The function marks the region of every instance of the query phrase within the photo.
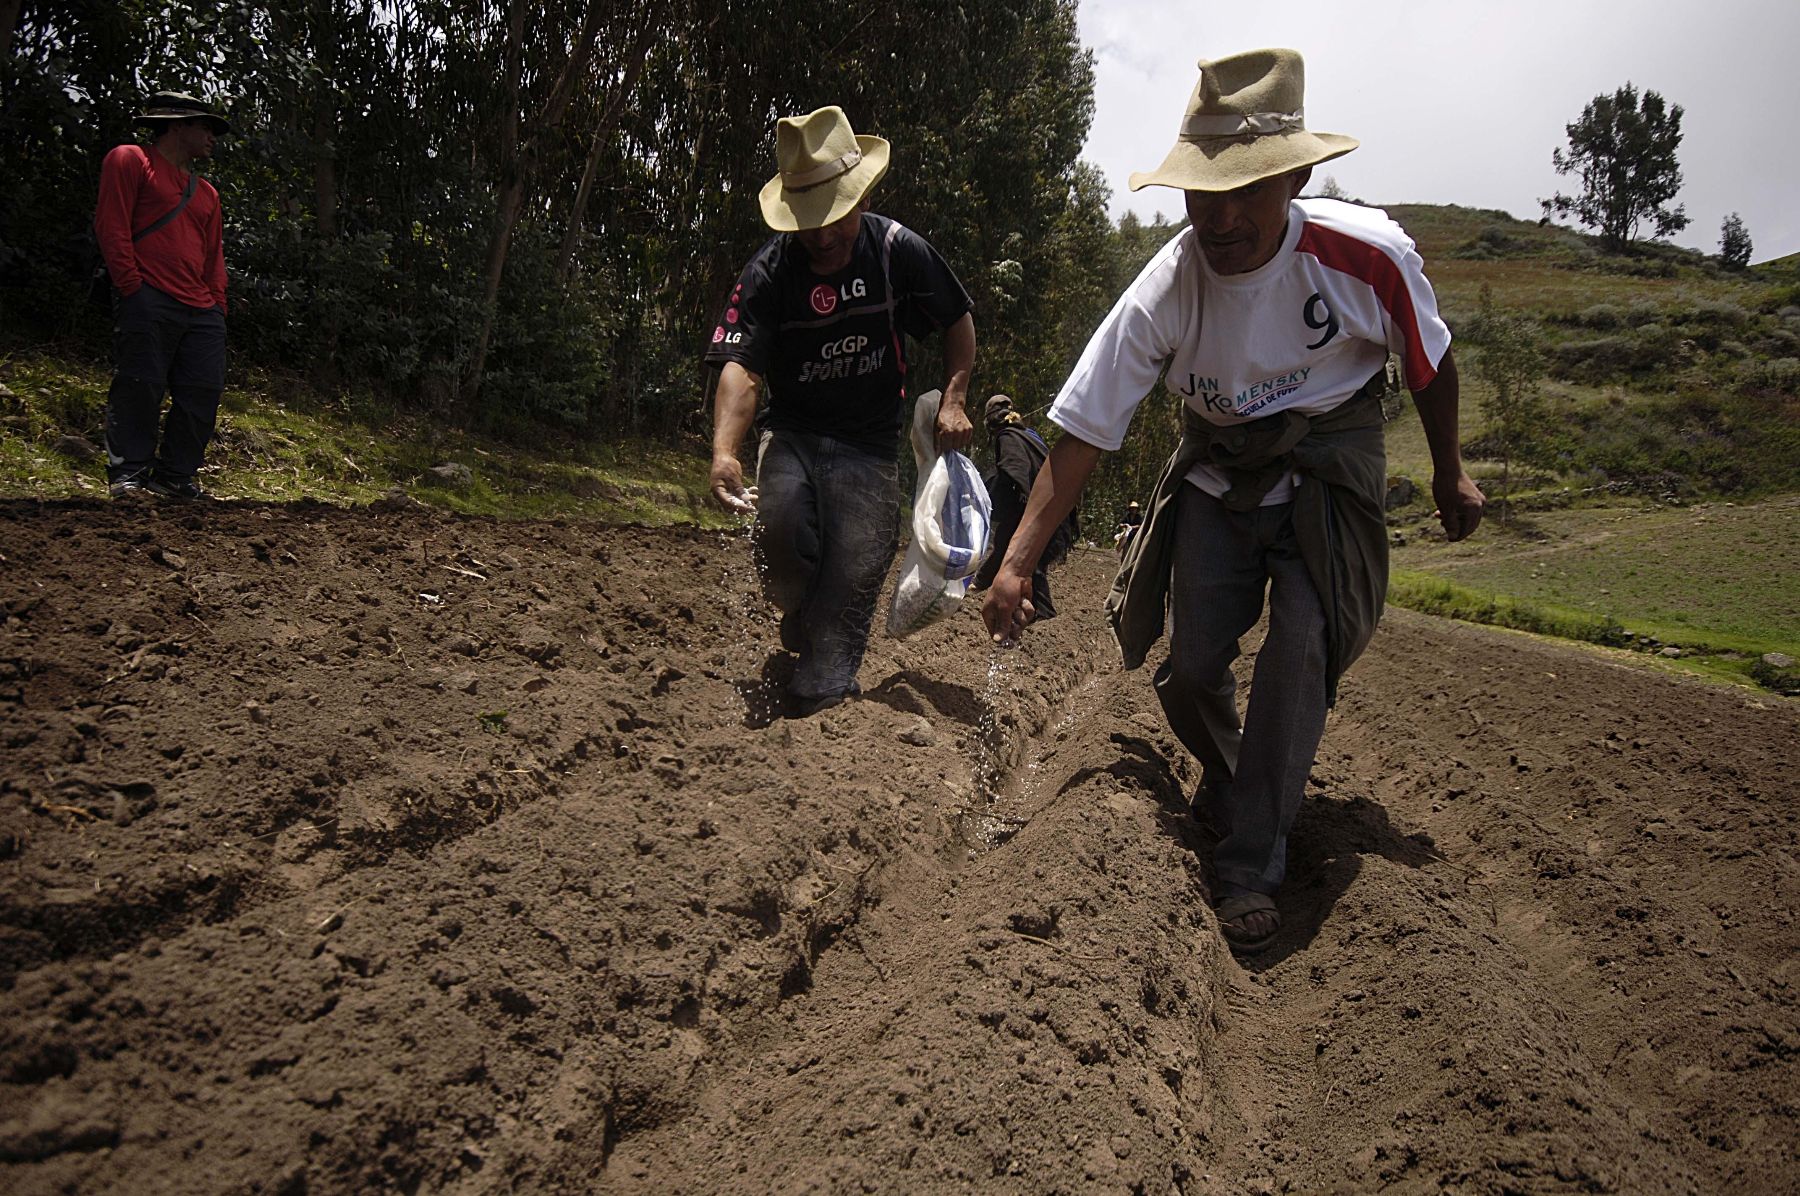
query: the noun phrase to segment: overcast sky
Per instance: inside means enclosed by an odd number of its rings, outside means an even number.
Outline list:
[[[1130,172],[1155,168],[1172,143],[1201,59],[1267,46],[1291,46],[1306,57],[1306,126],[1358,137],[1362,148],[1317,169],[1311,191],[1332,175],[1345,192],[1371,203],[1438,203],[1501,209],[1525,220],[1541,216],[1540,199],[1575,187],[1575,178],[1555,174],[1550,158],[1588,101],[1630,82],[1684,108],[1680,195],[1691,224],[1672,240],[1716,254],[1724,216],[1739,212],[1754,243],[1753,262],[1800,252],[1800,5],[1796,0],[1606,0],[1285,0],[1281,4],[1230,5],[1202,0],[1080,0],[1080,35],[1096,57],[1096,113],[1085,156],[1102,169],[1113,192],[1112,213],[1181,217],[1181,192],[1166,188],[1126,189]]]

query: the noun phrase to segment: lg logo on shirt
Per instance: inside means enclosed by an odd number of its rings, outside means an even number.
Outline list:
[[[835,289],[825,284],[818,285],[810,293],[809,302],[812,309],[819,315],[829,315],[834,312],[840,300],[847,301],[867,296],[867,288],[863,279],[858,278],[845,285]]]

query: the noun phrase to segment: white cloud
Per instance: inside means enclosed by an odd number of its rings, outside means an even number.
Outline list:
[[[1703,5],[1656,0],[1631,5],[1593,0],[1430,0],[1366,0],[1363,4],[1301,0],[1263,7],[1147,0],[1083,0],[1079,19],[1083,41],[1096,53],[1096,115],[1085,155],[1101,167],[1113,192],[1113,212],[1180,216],[1180,193],[1158,187],[1130,194],[1126,176],[1156,166],[1169,146],[1195,77],[1196,60],[1263,46],[1292,46],[1307,58],[1307,125],[1360,138],[1362,148],[1321,168],[1350,193],[1373,203],[1452,203],[1538,218],[1539,200],[1575,183],[1552,170],[1551,150],[1566,146],[1565,128],[1589,100],[1629,82],[1684,107],[1681,202],[1692,221],[1676,242],[1716,253],[1722,219],[1734,210],[1745,220],[1759,261],[1800,251],[1800,74],[1790,62],[1800,39],[1800,5],[1788,0],[1715,0]]]

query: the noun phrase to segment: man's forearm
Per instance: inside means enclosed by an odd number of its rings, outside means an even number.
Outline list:
[[[1064,434],[1052,449],[1034,484],[1024,513],[1008,547],[1001,565],[1002,571],[1024,577],[1031,575],[1057,528],[1075,507],[1083,487],[1103,454],[1103,450],[1071,434]]]
[[[1460,384],[1452,352],[1447,348],[1432,382],[1414,394],[1415,402],[1427,441],[1435,470],[1452,472],[1461,470],[1459,427]]]
[[[976,337],[972,313],[966,313],[944,332],[944,361],[946,378],[943,390],[944,402],[959,407],[964,406],[976,352]]]
[[[724,365],[715,391],[714,416],[713,455],[735,458],[754,420],[759,378],[735,362]]]

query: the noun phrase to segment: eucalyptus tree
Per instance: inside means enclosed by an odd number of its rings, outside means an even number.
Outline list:
[[[1558,194],[1542,202],[1547,214],[1574,215],[1581,223],[1599,229],[1603,245],[1615,252],[1629,247],[1641,223],[1649,220],[1658,237],[1682,230],[1689,222],[1682,205],[1667,206],[1680,190],[1682,177],[1676,154],[1682,139],[1682,106],[1668,104],[1658,92],[1647,90],[1641,95],[1629,82],[1612,94],[1595,96],[1585,107],[1580,119],[1566,126],[1569,150],[1553,149],[1553,164],[1558,174],[1574,174],[1581,187],[1574,195]]]

